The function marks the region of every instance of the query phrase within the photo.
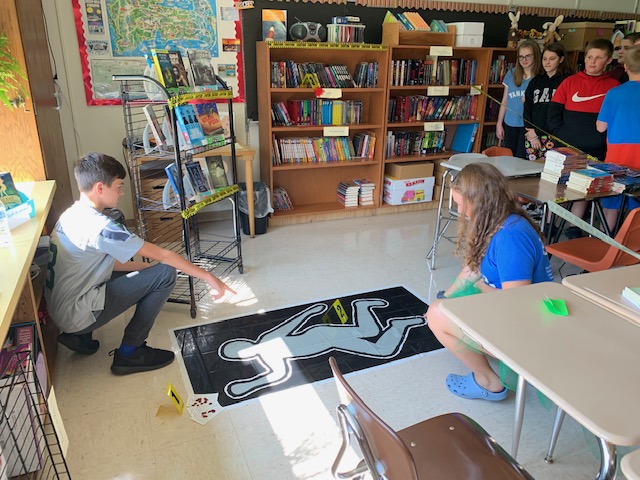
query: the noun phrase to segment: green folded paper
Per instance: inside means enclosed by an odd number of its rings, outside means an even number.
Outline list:
[[[569,315],[568,309],[566,303],[564,299],[552,299],[548,297],[543,301],[544,304],[550,312],[556,315],[565,316]]]

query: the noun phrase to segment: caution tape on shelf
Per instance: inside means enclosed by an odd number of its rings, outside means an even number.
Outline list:
[[[266,42],[267,46],[272,49],[295,49],[299,48],[312,49],[322,49],[345,50],[365,50],[388,51],[388,45],[377,44],[355,43],[337,43],[315,42],[291,42],[273,41],[271,42]]]
[[[173,108],[176,106],[187,103],[194,100],[208,100],[229,99],[233,99],[233,92],[230,90],[213,90],[207,91],[182,94],[172,97],[168,101],[169,108]]]
[[[640,254],[630,249],[616,241],[614,239],[575,215],[568,210],[553,202],[549,202],[548,207],[551,212],[570,222],[572,224],[589,234],[599,239],[607,244],[616,248],[636,258],[640,259]]]
[[[235,184],[216,191],[216,192],[197,203],[189,207],[181,212],[181,216],[185,219],[189,218],[196,214],[198,211],[206,206],[219,201],[230,196],[239,191],[239,188],[237,184]]]

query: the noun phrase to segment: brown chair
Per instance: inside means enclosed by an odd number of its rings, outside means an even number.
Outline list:
[[[330,358],[329,362],[336,381],[341,402],[336,410],[343,436],[342,445],[332,468],[334,478],[343,480],[358,477],[368,472],[374,480],[416,480],[420,479],[475,480],[529,479],[533,478],[506,453],[485,430],[470,418],[460,413],[452,413],[438,416],[396,432],[382,421],[375,413],[368,408],[346,381],[337,366],[334,358]],[[345,472],[339,470],[344,454],[350,446],[353,438],[362,456],[360,463],[352,470]]]
[[[513,156],[512,150],[506,147],[496,146],[492,146],[487,148],[480,153],[482,153],[490,157],[499,156]]]
[[[545,246],[548,253],[589,272],[603,271],[615,266],[626,266],[640,263],[640,260],[594,237],[583,237],[560,242]],[[629,213],[615,237],[616,241],[633,251],[640,252],[640,208],[636,208]]]

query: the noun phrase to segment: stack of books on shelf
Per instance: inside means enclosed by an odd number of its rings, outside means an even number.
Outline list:
[[[369,206],[374,205],[373,193],[375,188],[375,183],[365,178],[361,179],[356,179],[352,182],[359,186],[358,200],[358,204],[362,206]]]
[[[280,186],[276,186],[273,191],[273,198],[274,204],[273,206],[274,210],[285,211],[293,210],[294,208],[286,190]]]
[[[362,132],[354,135],[353,140],[353,144],[355,152],[356,157],[364,158],[373,159],[374,155],[375,146],[376,138],[374,132]]]
[[[599,170],[591,168],[587,168],[585,169],[574,170],[570,172],[567,184],[567,188],[578,191],[582,193],[589,194],[606,193],[610,192],[613,184],[613,176],[609,173]]]
[[[548,150],[545,154],[545,162],[543,171],[541,174],[541,179],[555,184],[566,184],[569,178],[570,173],[574,170],[585,169],[588,164],[588,160],[587,155],[583,153],[568,147],[560,147]]]
[[[289,100],[286,102],[275,102],[271,105],[273,126],[308,125],[347,125],[358,124],[362,122],[363,102],[360,100],[331,100],[319,98],[315,99]]]
[[[390,98],[388,108],[388,122],[405,122],[449,120],[462,120],[475,119],[477,112],[478,95],[469,95],[449,97],[439,96],[432,97],[421,95],[412,95],[410,96],[399,96]]]
[[[490,70],[489,81],[490,84],[501,84],[503,81],[506,74],[514,65],[507,62],[505,55],[498,55],[497,59],[492,62]]]
[[[362,88],[374,88],[377,86],[378,74],[378,62],[361,62],[356,66],[353,77],[355,83],[357,87]]]
[[[274,165],[308,163],[337,162],[347,162],[352,160],[357,157],[352,139],[348,137],[300,137],[296,138],[290,137],[277,138],[274,134],[273,139],[274,148],[272,161]]]
[[[331,18],[331,24],[327,24],[327,43],[364,43],[364,35],[365,25],[360,22],[360,17],[354,16],[336,16]]]
[[[442,59],[436,57],[428,56],[424,60],[418,59],[402,59],[392,60],[391,69],[390,82],[391,86],[428,85],[471,85],[475,84],[477,69],[477,60],[460,58]]]
[[[337,190],[337,196],[338,202],[347,207],[351,207],[358,206],[358,196],[360,188],[355,182],[351,181],[344,181],[339,183]]]

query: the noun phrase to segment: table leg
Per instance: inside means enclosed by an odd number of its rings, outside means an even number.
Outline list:
[[[253,173],[252,168],[253,156],[244,156],[245,164],[245,176],[247,196],[249,228],[250,232],[250,237],[253,238],[255,237],[255,222],[254,211],[255,207],[254,202],[254,196]]]
[[[557,441],[562,425],[565,415],[564,410],[557,406],[556,416],[553,429],[549,447],[547,454],[545,457],[544,461],[549,464],[553,463],[553,455]]]
[[[600,469],[596,480],[612,480],[616,477],[617,459],[616,447],[608,442],[601,438],[598,438],[598,442],[601,455]]]
[[[515,409],[515,413],[511,455],[515,460],[517,456],[523,421],[525,396],[526,392],[526,386],[527,382],[523,376],[519,374],[516,388]]]
[[[593,218],[593,210],[595,209],[597,212],[601,222],[603,231],[607,236],[611,237],[612,235],[605,218],[603,210],[601,204],[599,200],[593,200],[593,204],[591,224],[592,226],[594,225]]]
[[[433,246],[428,253],[426,257],[427,259],[431,259],[431,264],[430,266],[432,270],[435,269],[436,254],[439,242],[451,220],[447,221],[441,233],[440,228],[442,220],[442,211],[443,207],[446,183],[446,180],[448,173],[447,169],[446,171],[442,174],[441,187],[438,208]]]

